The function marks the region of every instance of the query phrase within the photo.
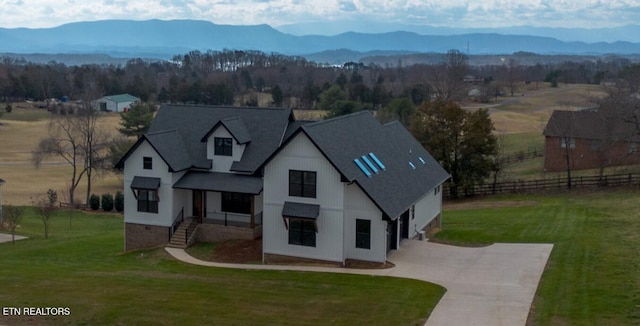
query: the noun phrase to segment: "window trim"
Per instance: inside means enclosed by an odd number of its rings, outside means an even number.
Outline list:
[[[249,194],[238,193],[232,192],[221,192],[221,211],[225,212],[241,214],[251,214],[251,201],[253,196]],[[229,196],[232,198],[224,198]]]
[[[317,226],[315,221],[306,219],[293,218],[289,218],[288,229],[288,245],[297,245],[309,247],[317,247],[317,239],[316,235],[317,231]],[[298,230],[297,225],[301,226]],[[298,240],[296,236],[300,237],[298,242]]]
[[[153,168],[153,158],[149,156],[144,156],[143,159],[143,170],[152,170]]]
[[[562,137],[561,140],[560,147],[564,149],[566,149],[568,143],[568,148],[571,149],[575,149],[576,145],[576,141],[575,138],[571,137]]]
[[[317,172],[315,171],[293,170],[289,170],[289,196],[294,197],[317,198]],[[299,178],[300,182],[293,182],[293,176],[299,173]],[[307,176],[313,176],[313,182],[306,183]]]
[[[233,156],[233,138],[227,137],[214,137],[214,155],[219,156]]]
[[[159,201],[158,190],[138,189],[135,193],[137,201],[137,211],[139,212],[152,213],[157,214],[159,209]],[[153,194],[152,196],[148,195]],[[150,197],[154,198],[149,199]]]
[[[355,224],[355,247],[359,249],[371,249],[371,220],[365,219],[356,219]],[[360,228],[365,221],[368,229],[366,232]]]

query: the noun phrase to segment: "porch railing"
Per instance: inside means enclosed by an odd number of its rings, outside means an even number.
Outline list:
[[[197,218],[193,218],[190,223],[186,230],[185,235],[185,244],[187,244],[190,237],[190,234],[194,234],[192,233],[195,232],[196,229],[198,224],[198,220]]]
[[[183,206],[180,212],[179,212],[175,218],[171,228],[171,235],[169,236],[172,236],[184,220],[184,208]]]
[[[216,224],[221,224],[225,226],[251,227],[251,218],[250,214],[244,214],[225,212],[207,212],[207,216],[204,220],[205,223]],[[262,212],[254,215],[254,226],[262,225]]]

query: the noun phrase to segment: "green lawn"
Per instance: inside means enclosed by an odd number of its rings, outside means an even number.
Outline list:
[[[448,210],[443,213],[443,231],[435,236],[439,241],[466,245],[502,242],[551,243],[555,245],[534,302],[533,325],[640,325],[640,214],[640,191],[635,190],[611,193],[571,194],[552,196],[517,196],[488,198],[484,201],[497,201],[497,206],[516,201],[532,202],[528,206],[516,207],[509,205],[505,207],[462,210]]]
[[[53,219],[49,239],[43,239],[42,223],[29,210],[18,233],[32,238],[14,243],[0,244],[0,310],[4,307],[69,307],[71,312],[70,316],[44,317],[6,316],[0,315],[0,324],[80,324],[91,325],[114,324],[136,324],[269,325],[422,325],[444,293],[444,289],[436,285],[410,280],[392,278],[318,273],[234,270],[194,266],[176,262],[161,249],[123,253],[123,225],[121,217],[114,215],[86,215],[76,211],[70,219],[68,211],[61,211]]]

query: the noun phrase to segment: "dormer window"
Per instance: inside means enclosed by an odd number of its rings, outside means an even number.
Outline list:
[[[214,155],[221,156],[232,156],[232,138],[229,138],[215,137],[214,142],[215,145],[214,150]]]

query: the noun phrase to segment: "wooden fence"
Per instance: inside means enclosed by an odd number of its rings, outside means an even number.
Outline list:
[[[543,156],[543,151],[533,147],[526,151],[522,151],[515,153],[511,153],[500,157],[500,161],[503,165],[507,165],[541,157]]]
[[[539,193],[549,191],[564,189],[574,189],[597,188],[609,187],[636,186],[640,185],[640,174],[614,174],[616,175],[596,176],[584,176],[572,177],[570,187],[567,177],[562,177],[546,179],[507,181],[494,184],[489,184],[475,185],[472,189],[467,189],[461,196],[505,194]],[[448,187],[445,185],[443,196],[449,197]]]

